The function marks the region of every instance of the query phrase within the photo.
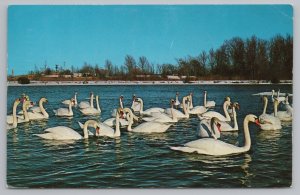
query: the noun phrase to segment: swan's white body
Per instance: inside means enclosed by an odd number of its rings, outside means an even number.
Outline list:
[[[293,117],[292,116],[292,112],[288,111],[278,111],[278,105],[279,103],[277,99],[275,99],[274,104],[274,113],[271,113],[275,115],[274,116],[280,119],[280,121],[288,122],[292,121]]]
[[[86,121],[83,127],[83,132],[84,136],[80,135],[79,133],[72,129],[68,127],[64,126],[59,126],[46,129],[43,134],[33,134],[40,137],[44,139],[51,140],[75,140],[84,139],[88,138],[89,133],[88,132],[87,127],[93,125],[96,129],[98,126],[96,125],[98,125],[96,121],[91,120],[87,120],[89,121]]]
[[[20,123],[29,122],[30,118],[29,120],[28,111],[27,113],[28,108],[31,104],[31,101],[24,100],[23,103],[22,107],[23,113],[23,115],[16,115],[17,123]],[[7,115],[7,124],[13,124],[14,116],[12,115]]]
[[[127,112],[129,115],[129,123],[127,129],[127,130],[131,132],[146,133],[162,133],[167,131],[171,125],[172,124],[166,124],[152,121],[150,122],[145,122],[139,125],[132,129],[133,119],[133,114],[131,110],[127,108],[127,110],[125,107],[124,112]]]
[[[90,95],[90,102],[84,101],[80,102],[78,106],[79,106],[80,109],[83,109],[91,107],[94,108],[93,102],[94,96],[94,95],[92,92]]]
[[[31,120],[35,120],[48,119],[49,117],[49,115],[44,108],[43,105],[44,102],[47,102],[47,99],[45,98],[41,98],[39,101],[39,110],[42,112],[28,112],[29,119]]]
[[[101,111],[99,104],[99,99],[98,94],[95,99],[96,99],[96,107],[98,108],[89,107],[82,109],[80,109],[80,113],[81,111],[83,115],[98,115],[102,112]]]
[[[169,108],[165,109],[165,113],[170,117],[172,117],[172,112],[174,112],[174,113],[178,119],[187,118],[189,118],[189,112],[188,112],[186,104],[183,104],[183,112],[185,113],[182,113],[182,112],[178,110],[173,108]],[[184,101],[188,100],[188,97],[183,97],[183,98],[182,102],[186,102]],[[176,101],[175,102],[176,104]]]
[[[207,101],[207,91],[204,91],[204,107],[208,108],[215,107],[216,104],[215,101]]]
[[[192,95],[191,93],[188,97],[188,104],[187,109],[188,107],[188,113],[191,114],[202,114],[206,112],[208,110],[203,106],[195,106],[194,108],[193,104],[193,100]],[[183,103],[184,105],[184,102]]]
[[[276,117],[274,115],[266,114],[266,111],[268,103],[268,98],[264,96],[263,99],[264,103],[264,107],[263,112],[259,117],[259,118],[261,122],[261,129],[264,130],[273,130],[280,129],[282,128],[281,123],[281,121]],[[275,103],[274,105],[274,110],[275,108]]]
[[[199,137],[204,138],[212,138],[216,139],[220,138],[220,131],[215,123],[215,119],[217,118],[213,118],[211,119],[207,119],[201,120],[197,129],[198,133],[197,133]]]
[[[116,121],[115,123],[116,119],[114,118],[108,118],[110,119],[106,119],[103,123],[111,127],[115,126],[116,125]],[[121,125],[121,127],[128,126],[129,122],[125,119],[122,119],[122,117],[119,121]]]
[[[157,107],[153,108],[150,108],[146,110],[143,110],[144,104],[143,105],[143,100],[140,98],[136,98],[136,101],[140,102],[140,111],[139,109],[140,114],[145,115],[147,115],[152,116],[154,112],[155,113],[163,113],[164,111],[164,109],[162,108]]]
[[[251,141],[248,124],[250,122],[255,122],[256,124],[260,124],[259,123],[255,115],[250,114],[245,117],[244,122],[244,129],[245,143],[243,147],[239,147],[234,145],[229,144],[225,142],[211,138],[204,138],[189,142],[184,145],[185,146],[179,147],[169,147],[173,150],[175,150],[189,153],[196,152],[199,154],[218,156],[233,154],[243,153],[249,151],[249,150],[251,146]]]
[[[74,97],[74,105],[77,106],[78,105],[77,98],[77,92],[75,92]],[[69,104],[71,100],[66,100],[62,101],[62,104],[69,105]]]
[[[103,123],[98,123],[99,128],[99,132],[96,132],[96,136],[103,136],[113,138],[120,137],[121,133],[120,132],[120,127],[119,118],[120,116],[118,111],[117,110],[115,121],[116,121],[116,125],[115,130],[111,127]],[[79,122],[78,122],[81,128],[83,128],[83,125]]]
[[[12,129],[17,127],[17,120],[16,111],[17,107],[20,102],[19,98],[18,100],[17,98],[14,102],[13,107],[13,113],[12,118],[13,116],[12,121],[13,119],[12,124],[8,124],[8,122],[6,128],[7,130]]]
[[[56,110],[53,110],[56,116],[68,117],[72,117],[73,116],[72,105],[72,101],[70,101],[69,104],[69,108],[60,108]]]
[[[149,121],[164,123],[171,123],[178,122],[177,116],[176,115],[174,111],[175,109],[173,107],[173,103],[171,103],[171,117],[168,115],[164,113],[158,112],[152,112],[152,116],[150,117],[144,117],[142,118],[144,121],[151,122]]]
[[[200,120],[205,119],[209,119],[213,117],[215,117],[219,119],[220,121],[224,121],[226,122],[231,121],[231,119],[228,113],[228,106],[230,105],[230,101],[228,100],[226,100],[223,105],[223,109],[225,114],[225,116],[215,111],[209,111],[204,113],[200,115],[198,115],[198,116]]]

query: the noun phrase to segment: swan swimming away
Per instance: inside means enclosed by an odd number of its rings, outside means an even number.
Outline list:
[[[74,96],[73,100],[74,98],[74,106],[77,106],[78,105],[77,98],[77,92],[75,92]],[[69,105],[70,100],[68,99],[69,100],[64,100],[62,103],[62,104]]]
[[[44,139],[51,140],[71,140],[88,139],[89,134],[87,128],[89,126],[93,126],[96,130],[96,131],[100,128],[97,122],[93,120],[90,120],[86,121],[83,127],[83,136],[71,128],[64,126],[58,126],[46,129],[43,134],[33,134]]]
[[[171,117],[168,115],[164,113],[158,112],[153,112],[151,117],[144,117],[141,119],[148,122],[152,121],[154,122],[167,123],[171,123],[178,122],[178,120],[174,110],[173,106],[175,102],[172,98],[170,102],[171,106]]]
[[[23,105],[22,106],[23,114],[21,115],[16,115],[17,119],[17,123],[21,123],[28,122],[30,121],[27,110],[28,110],[29,106],[30,106],[34,103],[28,100],[23,98],[24,99],[19,99],[20,103],[21,101]],[[12,115],[7,115],[7,124],[13,124],[13,120],[14,116]]]
[[[56,116],[68,117],[72,117],[73,116],[72,105],[74,103],[74,99],[72,98],[69,103],[69,108],[60,108],[56,110],[53,110],[53,112],[54,112]]]
[[[227,121],[225,122],[231,121],[231,119],[228,112],[228,108],[231,103],[230,100],[230,98],[226,98],[223,104],[223,110],[225,114],[225,116],[215,111],[209,111],[199,115],[198,116],[200,120],[205,119],[209,119],[213,117],[217,117],[220,121]]]
[[[179,105],[180,107],[179,94],[180,93],[176,92],[175,102],[174,106],[175,105],[177,109]]]
[[[128,108],[124,108],[123,111],[124,113],[128,113],[129,115],[129,123],[127,129],[129,132],[144,133],[162,133],[167,131],[171,125],[172,124],[166,124],[153,121],[147,122],[145,122],[133,128],[132,129],[133,119],[133,115],[132,111]]]
[[[216,103],[215,101],[207,101],[207,91],[204,91],[204,107],[208,108],[215,107]]]
[[[280,129],[282,128],[280,119],[276,117],[272,114],[266,114],[266,111],[268,103],[268,98],[265,96],[263,96],[264,107],[263,112],[259,117],[259,119],[261,123],[261,129],[264,130],[275,130]],[[275,109],[275,103],[274,105],[274,111]]]
[[[99,104],[99,97],[100,96],[96,95],[96,107],[98,108],[89,107],[82,109],[80,109],[80,112],[84,115],[98,115],[102,112],[101,111]]]
[[[293,117],[292,116],[292,112],[288,111],[278,111],[278,108],[279,102],[275,97],[274,104],[274,113],[271,113],[275,115],[274,116],[279,118],[281,122],[282,121],[288,122],[292,121]]]
[[[188,96],[189,100],[189,102],[188,106],[189,104],[188,109],[189,107],[188,112],[190,114],[202,114],[206,112],[207,112],[207,108],[204,106],[196,106],[195,108],[193,105],[191,109],[190,103],[191,105],[192,103],[192,95],[190,95]]]
[[[163,113],[164,111],[164,109],[162,108],[157,107],[146,109],[148,110],[143,110],[143,105],[144,107],[143,100],[140,98],[135,98],[135,102],[136,101],[140,103],[140,108],[139,113],[142,115],[147,115],[151,116],[155,113]]]
[[[235,154],[244,153],[250,150],[251,144],[251,139],[249,129],[249,122],[253,122],[259,126],[260,124],[258,119],[255,115],[251,114],[248,114],[245,118],[243,123],[244,127],[244,133],[245,143],[243,147],[239,147],[231,144],[229,144],[220,140],[217,140],[213,138],[204,138],[193,141],[187,143],[183,146],[175,147],[170,147],[170,149],[183,152],[191,153],[196,152],[199,154],[209,155],[216,156],[220,156],[224,155]]]
[[[80,102],[78,106],[79,106],[80,109],[82,109],[90,107],[94,108],[93,102],[94,96],[94,95],[91,91],[90,96],[90,102],[84,101]]]

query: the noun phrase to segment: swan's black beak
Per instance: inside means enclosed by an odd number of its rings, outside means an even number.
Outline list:
[[[96,135],[99,135],[100,133],[100,127],[98,125],[96,128]]]

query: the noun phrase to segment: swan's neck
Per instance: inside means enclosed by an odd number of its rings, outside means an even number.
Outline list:
[[[23,110],[24,119],[27,123],[29,120],[29,118],[27,110],[28,108],[27,102],[24,102],[23,104],[23,108],[22,106]]]
[[[189,108],[193,108],[193,99],[191,95],[190,97],[190,101]]]
[[[77,99],[77,94],[75,92],[74,98],[75,102],[75,106],[76,105],[78,104]]]
[[[276,101],[274,101],[274,116],[277,117],[278,107],[276,106],[278,106]]]
[[[228,112],[228,106],[230,102],[229,101],[225,101],[223,105],[224,115],[225,113],[225,118],[230,121],[231,119]]]
[[[244,120],[243,124],[244,130],[244,135],[245,141],[244,148],[243,146],[244,151],[248,151],[250,149],[251,145],[251,139],[249,129],[249,120],[247,116]]]
[[[134,119],[132,111],[130,109],[126,109],[125,107],[124,112],[126,113],[127,112],[129,116],[129,120],[127,121],[129,121],[127,129],[128,131],[132,131],[133,117]]]
[[[121,99],[120,98],[119,103],[121,108],[123,109],[123,103]]]
[[[180,101],[178,99],[178,95],[176,95],[176,102]]]
[[[92,93],[90,100],[90,107],[93,108],[94,108],[94,102],[93,104],[94,96]]]
[[[69,114],[73,114],[72,107],[72,101],[70,101],[69,106]]]
[[[171,112],[172,120],[174,121],[178,120],[177,119],[176,115],[174,111],[173,104],[171,106]]]
[[[139,100],[141,105],[140,106],[140,113],[143,113],[143,100],[141,99]]]
[[[185,96],[182,101],[183,102],[182,106],[183,104],[183,109],[184,113],[186,116],[189,115],[188,110],[185,103],[186,99]],[[190,106],[188,103],[188,107],[190,111]]]
[[[265,97],[264,99],[264,106],[263,113],[261,114],[266,114],[266,112],[268,101]]]
[[[49,118],[49,116],[45,109],[44,109],[43,105],[43,101],[40,100],[39,103],[39,107],[41,111],[44,116],[44,117]]]
[[[204,107],[206,107],[206,93],[204,93]]]
[[[18,104],[16,101],[13,106],[13,124],[12,124],[14,128],[17,127],[17,116],[16,112]]]
[[[119,137],[120,135],[120,126],[119,121],[120,123],[119,118],[119,114],[117,110],[116,116],[116,120],[114,121],[116,121],[116,125],[114,135],[114,137]]]
[[[101,110],[99,104],[99,99],[100,98],[96,97],[96,102],[97,110],[101,112]]]
[[[86,121],[84,124],[83,131],[84,139],[87,139],[88,137],[88,129],[87,129],[89,124],[93,122],[90,120]]]
[[[236,111],[234,105],[232,109],[233,115],[234,125],[233,129],[237,129],[236,130],[238,129],[237,116]]]

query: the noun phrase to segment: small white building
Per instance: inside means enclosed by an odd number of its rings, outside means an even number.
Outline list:
[[[167,79],[172,80],[180,80],[180,77],[176,75],[167,75]]]
[[[82,73],[73,73],[73,76],[76,77],[82,77]]]

